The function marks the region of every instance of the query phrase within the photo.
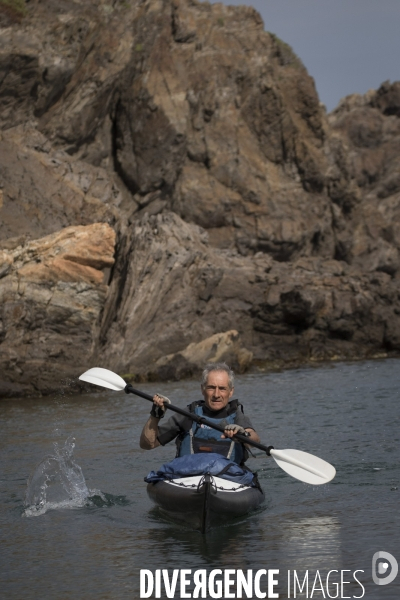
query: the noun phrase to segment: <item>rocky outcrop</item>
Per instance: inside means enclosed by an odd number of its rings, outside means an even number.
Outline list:
[[[250,7],[232,7],[193,0],[134,0],[130,3],[104,0],[44,0],[26,5],[26,15],[2,14],[0,34],[0,234],[3,310],[0,355],[5,370],[3,394],[16,389],[50,391],[54,376],[46,377],[39,365],[53,365],[48,372],[74,377],[82,356],[88,366],[101,365],[137,378],[178,377],[196,373],[196,364],[213,356],[214,342],[240,370],[251,364],[276,366],[293,365],[306,361],[372,356],[399,351],[400,145],[400,83],[384,83],[379,90],[345,98],[329,116],[320,105],[313,80],[289,46],[265,30],[259,14]],[[48,298],[61,298],[60,303],[72,308],[77,324],[81,318],[86,327],[68,326],[68,343],[77,349],[70,361],[61,353],[59,328],[67,336],[62,311],[49,313]],[[90,310],[81,306],[77,286],[88,286]],[[33,342],[44,327],[39,353],[32,353]],[[15,303],[30,317],[12,319]],[[48,250],[44,238],[62,249],[62,256]],[[103,283],[101,271],[110,267],[114,251],[115,236],[115,263]],[[72,243],[86,259],[73,260]],[[89,233],[87,242],[79,242],[83,230]],[[95,258],[97,243],[103,259]]]
[[[364,96],[356,95],[345,98],[329,116],[329,121],[332,129],[331,144],[336,162],[336,174],[340,173],[340,182],[331,196],[337,206],[341,207],[340,223],[337,223],[338,241],[337,253],[339,258],[344,259],[361,270],[386,272],[395,277],[399,267],[400,229],[400,111],[400,82],[391,85],[385,82],[377,91],[371,91]]]
[[[2,132],[0,142],[0,176],[1,180],[0,197],[0,239],[4,245],[9,238],[17,237],[20,241],[34,239],[57,231],[72,224],[85,225],[101,221],[115,224],[120,214],[119,210],[125,197],[123,188],[112,175],[103,169],[83,162],[74,160],[64,151],[52,147],[48,139],[31,127],[22,125]]]
[[[57,233],[25,244],[0,250],[0,393],[8,395],[19,395],[26,393],[52,391],[73,374],[81,369],[95,343],[94,330],[107,294],[109,274],[114,261],[115,232],[107,224],[95,224],[90,226],[68,227]]]
[[[133,257],[129,263],[121,257],[121,263],[117,262],[99,334],[100,343],[94,363],[105,364],[134,378],[175,378],[197,372],[196,360],[203,364],[212,356],[216,332],[220,335],[221,352],[226,352],[226,333],[235,328],[239,335],[235,348],[231,346],[229,359],[239,370],[249,364],[248,358],[251,353],[254,363],[271,367],[295,366],[308,361],[345,359],[378,355],[400,346],[399,282],[383,272],[363,273],[342,261],[317,257],[305,257],[293,262],[280,263],[261,252],[251,256],[243,256],[234,251],[217,249],[210,244],[204,230],[187,223],[172,212],[144,218],[131,232],[131,246],[124,248],[125,256]],[[240,352],[245,359],[241,365]],[[113,320],[116,313],[120,319]]]
[[[184,377],[200,376],[203,366],[208,363],[227,362],[237,373],[244,373],[250,366],[253,358],[253,354],[242,346],[239,334],[236,330],[232,330],[215,334],[198,343],[191,343],[185,349],[180,352],[161,357],[155,364],[153,373],[147,375],[148,378],[165,379],[180,379]]]

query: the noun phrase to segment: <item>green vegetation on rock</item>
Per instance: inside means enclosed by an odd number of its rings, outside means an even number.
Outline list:
[[[290,45],[285,42],[279,38],[276,34],[269,32],[271,37],[275,44],[277,49],[277,53],[281,62],[282,66],[290,66],[294,68],[304,69],[304,65],[300,59],[293,50]]]
[[[8,11],[19,17],[23,17],[26,13],[25,0],[0,0],[0,8],[6,9]]]

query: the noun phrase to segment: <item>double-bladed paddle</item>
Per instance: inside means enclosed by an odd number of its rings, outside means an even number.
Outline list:
[[[276,450],[272,446],[268,447],[252,440],[241,434],[235,434],[234,439],[257,448],[272,456],[278,465],[291,476],[309,484],[318,485],[327,483],[333,479],[336,473],[335,468],[327,462],[311,454],[294,449]],[[109,370],[95,367],[90,369],[80,376],[80,380],[116,391],[124,391],[143,398],[152,402],[154,397],[146,393],[135,389],[124,381],[120,376]],[[165,403],[165,408],[189,418],[197,423],[206,425],[223,433],[224,428],[209,421],[205,418],[170,404]]]

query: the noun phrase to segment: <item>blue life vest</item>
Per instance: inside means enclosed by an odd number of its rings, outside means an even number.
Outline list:
[[[206,425],[193,422],[191,428],[186,432],[177,437],[177,457],[204,452],[220,454],[225,457],[238,464],[242,464],[247,458],[247,453],[243,445],[228,438],[221,438],[222,433]],[[232,403],[235,410],[223,418],[216,419],[206,416],[205,418],[209,421],[223,427],[228,424],[234,424],[237,413],[238,401],[233,401]],[[189,406],[190,411],[199,416],[205,416],[203,410],[203,406],[197,402]]]

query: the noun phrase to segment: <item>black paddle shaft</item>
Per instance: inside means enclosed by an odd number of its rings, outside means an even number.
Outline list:
[[[224,428],[210,421],[205,418],[180,408],[168,403],[164,403],[165,408],[182,415],[199,424],[204,424],[224,434]],[[265,452],[270,457],[270,451],[274,446],[266,446],[252,440],[242,434],[238,433],[234,435],[233,439],[255,447]],[[153,402],[153,397],[146,393],[135,389],[128,383],[125,388],[125,393],[131,393],[150,401]]]

